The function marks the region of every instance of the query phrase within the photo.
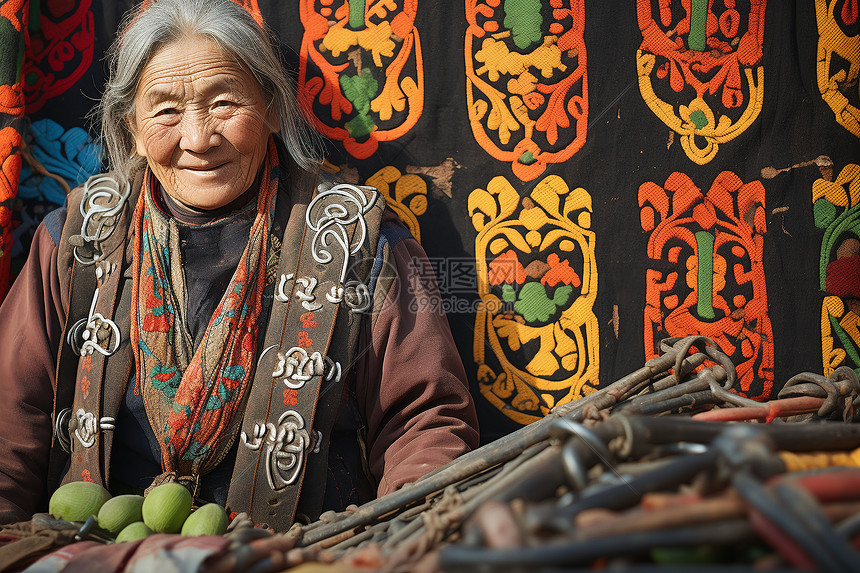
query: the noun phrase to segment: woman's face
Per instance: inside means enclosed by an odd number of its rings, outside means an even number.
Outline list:
[[[276,125],[271,113],[267,113],[265,99],[259,85],[248,72],[223,54],[211,39],[194,36],[168,44],[155,53],[143,70],[135,97],[135,118],[130,123],[138,154],[146,158],[148,165],[167,193],[182,204],[199,209],[213,209],[226,205],[246,191],[254,181],[266,154],[268,139]]]

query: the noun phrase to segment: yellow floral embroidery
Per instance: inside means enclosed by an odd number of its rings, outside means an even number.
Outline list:
[[[474,358],[478,366],[478,379],[482,395],[505,415],[521,424],[530,423],[547,414],[552,408],[591,393],[598,385],[598,322],[593,310],[597,286],[597,272],[594,251],[595,237],[591,229],[591,195],[582,188],[570,189],[560,177],[552,175],[543,179],[527,197],[521,198],[503,176],[493,178],[486,189],[476,189],[469,195],[468,206],[473,225],[478,232],[475,242],[478,288],[481,299],[476,317],[474,341]]]

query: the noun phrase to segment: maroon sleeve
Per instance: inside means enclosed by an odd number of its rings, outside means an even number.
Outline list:
[[[53,404],[56,355],[62,333],[61,327],[65,319],[57,270],[57,250],[50,235],[42,224],[36,231],[27,262],[0,307],[0,396],[0,524],[29,519],[37,509],[43,492],[52,437],[51,419]]]
[[[370,470],[378,483],[378,495],[385,495],[478,446],[477,418],[461,361],[442,308],[435,278],[421,275],[420,280],[410,280],[410,268],[426,260],[426,255],[418,242],[409,236],[385,252],[382,276],[377,284],[371,347],[356,382],[357,398],[367,422]]]

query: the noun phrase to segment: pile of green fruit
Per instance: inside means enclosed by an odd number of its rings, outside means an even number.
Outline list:
[[[212,535],[222,535],[227,531],[228,519],[225,511],[220,505],[213,503],[207,504],[192,512],[192,496],[185,487],[177,483],[166,483],[155,488],[145,497],[138,495],[120,495],[113,498],[103,486],[90,482],[71,482],[60,487],[53,494],[49,503],[49,511],[55,518],[70,521],[85,521],[91,516],[96,516],[98,527],[116,537],[116,542],[132,541],[144,538],[153,533],[180,533],[187,536]]]

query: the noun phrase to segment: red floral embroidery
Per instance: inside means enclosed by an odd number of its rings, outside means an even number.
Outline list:
[[[83,470],[81,475],[82,477],[82,481],[94,483],[94,480],[92,479],[90,471],[88,469],[84,469],[86,470]]]
[[[283,393],[284,399],[284,405],[289,406],[296,406],[298,402],[298,397],[297,390],[289,388],[285,388]]]
[[[81,381],[81,388],[84,395],[88,397],[90,385],[91,383],[89,379],[88,379],[86,375],[84,375]]]
[[[314,312],[309,312],[300,316],[300,320],[302,321],[302,328],[316,328],[317,323],[314,319]]]
[[[248,352],[253,352],[255,347],[255,343],[258,329],[256,327],[252,327],[252,329],[243,336],[242,349]]]
[[[38,22],[30,21],[29,41],[26,45],[26,53],[21,74],[23,79],[22,86],[26,99],[27,113],[33,113],[41,109],[48,100],[65,92],[87,72],[93,60],[95,28],[92,0],[65,0],[61,2],[42,3],[48,5],[48,10],[40,12]]]
[[[307,332],[301,331],[298,336],[298,345],[303,348],[308,348],[313,344],[313,340],[309,336]]]

